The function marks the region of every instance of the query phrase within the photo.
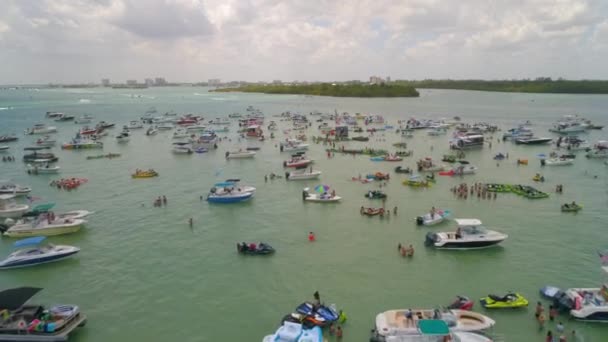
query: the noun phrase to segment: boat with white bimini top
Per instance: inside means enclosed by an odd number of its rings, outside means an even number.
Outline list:
[[[459,228],[454,232],[429,232],[426,236],[426,243],[440,249],[455,249],[459,250],[484,248],[494,246],[508,238],[508,235],[495,231],[485,229],[482,225],[481,221],[477,219],[454,219]]]
[[[12,253],[6,258],[0,261],[0,270],[5,269],[18,268],[32,266],[63,260],[68,258],[74,255],[80,251],[78,247],[63,245],[58,245],[48,244],[41,246],[39,246],[47,237],[33,237],[16,241],[13,245],[17,250]]]
[[[541,159],[541,165],[556,166],[561,166],[572,165],[574,161],[574,159],[573,158],[569,158],[555,157],[557,158]]]
[[[67,234],[77,232],[88,221],[81,219],[73,219],[69,217],[61,218],[53,217],[51,213],[43,213],[37,217],[28,219],[25,218],[19,221],[4,232],[4,236],[16,237],[49,236]]]
[[[52,166],[48,163],[44,163],[36,164],[32,163],[34,164],[27,164],[27,173],[35,175],[40,174],[55,174],[59,172],[61,168],[60,167],[56,165]]]
[[[116,138],[117,142],[120,143],[124,143],[129,142],[130,138],[130,134],[128,131],[124,131],[117,135]]]
[[[231,151],[233,152],[227,151],[225,154],[225,158],[228,159],[237,159],[254,158],[257,152],[244,150],[240,150],[238,151]]]
[[[30,209],[29,205],[23,204],[17,204],[15,200],[16,195],[12,194],[0,194],[0,217],[7,218],[16,218],[20,217]]]
[[[236,203],[249,200],[255,195],[256,188],[249,186],[242,186],[238,184],[239,179],[230,179],[225,182],[216,183],[211,189],[207,197],[207,201],[211,203],[220,203],[224,204],[229,203]]]
[[[302,167],[297,167],[295,171],[290,172],[286,172],[285,175],[286,180],[303,180],[318,179],[322,172],[317,170],[312,170],[312,166],[310,169],[305,166],[300,166]]]
[[[53,126],[48,126],[44,124],[37,124],[33,127],[25,130],[25,134],[31,135],[36,134],[46,134],[55,133],[57,132],[57,128]]]
[[[444,342],[448,341],[453,342],[492,342],[492,339],[482,334],[468,331],[457,331],[451,329],[446,321],[439,319],[429,319],[419,318],[415,316],[404,321],[399,324],[405,324],[412,329],[411,332],[393,335],[384,334],[376,329],[372,329],[371,333],[370,342]]]
[[[281,144],[280,147],[280,151],[283,152],[290,152],[303,151],[308,150],[309,144],[307,144],[299,142],[300,143],[293,143]]]

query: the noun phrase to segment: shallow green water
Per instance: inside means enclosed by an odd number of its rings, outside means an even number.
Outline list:
[[[280,154],[273,141],[258,143],[262,148],[254,160],[224,160],[224,151],[247,145],[230,132],[217,150],[203,155],[177,156],[171,153],[169,131],[150,138],[137,131],[128,144],[120,146],[113,139],[117,128],[105,140],[104,152],[122,152],[121,159],[84,160],[99,151],[62,151],[55,148],[64,177],[86,177],[90,181],[75,192],[59,191],[47,185],[54,176],[28,176],[22,162],[0,164],[0,177],[34,187],[34,195],[57,204],[57,210],[87,209],[96,211],[83,231],[50,240],[81,247],[82,252],[71,261],[0,273],[1,288],[32,284],[46,289],[34,299],[44,303],[76,303],[89,315],[89,324],[73,336],[76,341],[257,341],[275,330],[280,319],[319,289],[324,301],[343,307],[349,317],[343,341],[366,341],[376,313],[389,309],[413,307],[428,308],[449,303],[457,293],[477,299],[491,292],[521,291],[534,304],[541,286],[551,284],[562,287],[596,287],[602,282],[596,250],[606,248],[607,191],[606,168],[601,161],[578,157],[574,166],[542,169],[547,181],[537,187],[552,194],[549,199],[530,201],[509,193],[492,200],[457,200],[448,189],[461,182],[495,182],[532,184],[531,177],[541,169],[534,155],[549,151],[549,147],[525,147],[495,142],[491,149],[467,153],[467,159],[481,168],[477,175],[463,178],[442,178],[430,189],[411,189],[400,184],[401,176],[396,174],[384,189],[388,194],[387,207],[399,206],[399,214],[388,219],[360,217],[359,206],[381,205],[362,198],[367,190],[376,187],[350,181],[350,177],[377,171],[393,171],[395,163],[373,163],[366,157],[339,156],[327,160],[323,145],[313,145],[309,153],[316,161],[315,168],[323,171],[320,183],[331,185],[345,200],[336,205],[302,204],[301,189],[319,182],[264,181],[264,173],[283,173],[281,163],[289,154]],[[43,119],[45,111],[63,111],[77,115],[86,114],[121,125],[138,118],[152,105],[161,113],[168,111],[202,114],[208,119],[244,111],[249,104],[261,109],[268,117],[286,111],[358,112],[382,114],[394,125],[398,119],[460,116],[467,122],[488,121],[506,128],[530,118],[538,135],[550,135],[546,128],[564,114],[579,113],[599,124],[608,124],[608,96],[513,94],[434,90],[423,90],[420,99],[347,99],[249,94],[209,94],[206,89],[185,87],[141,90],[82,90],[0,91],[0,119],[0,134],[22,131]],[[499,248],[464,252],[437,251],[423,247],[423,239],[429,228],[416,228],[413,219],[433,206],[451,209],[456,217],[476,217],[491,227],[511,235]],[[494,331],[506,341],[542,341],[546,332],[539,332],[531,309],[488,312],[498,322]],[[236,176],[259,189],[250,203],[225,206],[211,205],[198,199],[217,181]],[[413,167],[418,157],[431,156],[438,159],[447,151],[448,137],[428,137],[425,132],[416,132],[415,138],[406,141],[416,153],[401,164]],[[278,251],[272,258],[243,257],[235,254],[236,241],[269,241]],[[578,323],[563,317],[567,329],[576,329],[589,341],[603,341],[608,335],[607,326]],[[386,132],[366,143],[351,142],[347,146],[383,147],[400,140],[397,134]],[[159,178],[133,180],[129,175],[136,168],[156,168]],[[415,245],[417,255],[411,260],[402,259],[395,250],[398,242]],[[59,127],[58,141],[66,141],[77,131],[75,123],[52,123]],[[585,205],[579,214],[560,213],[560,203],[574,200]],[[23,148],[36,139],[22,134],[18,143],[10,143],[12,152],[20,160]],[[170,202],[166,208],[152,208],[153,198],[165,194]],[[9,253],[13,239],[0,239],[0,255]],[[492,156],[499,152],[509,152],[510,159],[497,165]],[[606,137],[601,130],[586,135],[591,142]],[[529,158],[530,166],[515,166],[516,158]],[[564,194],[556,195],[552,191],[557,183],[564,183]],[[318,242],[308,243],[306,233],[315,230]],[[191,230],[187,222],[191,216],[195,224]],[[454,228],[449,223],[433,229]],[[319,135],[314,126],[307,135]]]

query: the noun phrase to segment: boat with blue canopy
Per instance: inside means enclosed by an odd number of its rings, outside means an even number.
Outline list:
[[[54,244],[39,245],[47,238],[43,236],[36,236],[34,237],[28,238],[16,241],[13,245],[17,250],[12,253],[5,259],[0,262],[0,269],[6,269],[32,266],[63,260],[72,256],[80,251],[78,247],[63,245],[52,245]]]

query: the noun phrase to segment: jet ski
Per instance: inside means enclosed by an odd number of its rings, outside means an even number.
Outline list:
[[[365,197],[369,199],[382,199],[387,198],[387,195],[381,191],[379,190],[371,190],[367,193],[366,192]]]
[[[250,243],[237,243],[237,250],[239,254],[256,255],[264,255],[273,254],[276,250],[271,246],[262,242],[258,244],[252,249]]]
[[[486,297],[480,299],[481,305],[485,308],[516,308],[528,306],[528,300],[520,294],[516,293],[508,293],[504,296],[500,296],[491,294]]]
[[[304,315],[311,316],[318,316],[328,323],[334,322],[338,320],[339,314],[332,308],[322,305],[314,311],[313,306],[310,302],[306,302],[301,304],[296,308],[296,312]]]
[[[461,296],[459,295],[454,302],[453,302],[448,306],[447,307],[448,309],[471,310],[474,304],[474,302],[467,297],[465,296]]]

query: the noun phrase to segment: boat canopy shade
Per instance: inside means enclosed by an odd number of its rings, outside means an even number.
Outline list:
[[[226,182],[233,183],[241,182],[240,181],[240,179],[227,179]]]
[[[216,183],[215,186],[218,187],[232,187],[236,184],[232,182],[219,182],[221,183]]]
[[[31,210],[34,212],[46,212],[55,206],[55,203],[45,203],[47,204],[42,204],[38,205]]]
[[[36,236],[38,237],[33,237],[16,241],[13,245],[15,247],[22,247],[34,245],[37,245],[46,239],[46,237],[42,236]]]
[[[32,297],[37,293],[42,290],[42,288],[30,287],[21,287],[17,288],[9,289],[0,291],[0,308],[5,309],[12,310],[16,310],[20,308]]]
[[[480,220],[476,219],[454,219],[458,226],[478,226],[482,224],[482,223]]]
[[[418,325],[419,331],[424,335],[449,335],[449,330],[448,326],[446,322],[442,320],[419,320]]]

